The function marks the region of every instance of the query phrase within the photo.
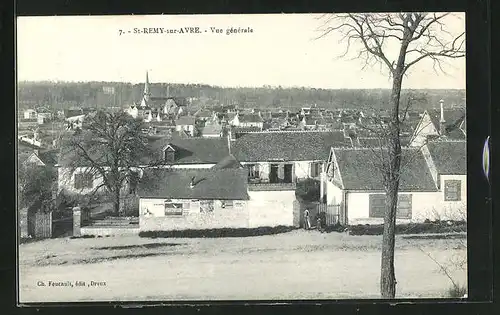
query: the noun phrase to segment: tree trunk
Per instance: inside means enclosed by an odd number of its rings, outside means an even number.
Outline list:
[[[115,189],[113,201],[114,211],[115,215],[120,216],[120,191],[119,189]]]
[[[384,227],[382,245],[381,272],[380,287],[382,298],[389,299],[394,299],[396,292],[396,283],[394,261],[395,235],[396,217],[398,196],[399,184],[399,176],[401,160],[400,130],[399,121],[399,104],[402,81],[402,71],[398,71],[403,67],[397,67],[395,71],[391,97],[391,102],[392,108],[388,144],[388,156],[389,162],[388,169],[384,169],[385,173],[386,207],[384,219]],[[397,62],[400,66],[401,59]],[[402,63],[404,66],[404,57]]]

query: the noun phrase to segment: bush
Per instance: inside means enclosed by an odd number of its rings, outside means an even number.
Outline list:
[[[463,298],[466,296],[467,292],[467,287],[463,285],[457,284],[455,284],[450,287],[447,292],[447,297],[452,298]]]
[[[308,201],[313,202],[320,201],[320,181],[315,179],[304,179],[306,180],[299,181],[296,186],[296,195],[299,200]]]
[[[282,226],[278,226],[276,227],[263,227],[247,229],[248,228],[226,228],[216,229],[194,230],[184,230],[162,231],[144,231],[139,233],[139,237],[156,238],[211,238],[234,237],[245,237],[269,235],[284,233],[297,229],[296,227]]]
[[[436,234],[443,233],[457,233],[466,231],[466,222],[462,221],[444,221],[442,222],[418,223],[412,223],[406,224],[396,225],[395,232],[397,234],[413,234],[436,233]],[[349,226],[349,235],[383,235],[383,224],[377,225],[370,225],[361,225]]]

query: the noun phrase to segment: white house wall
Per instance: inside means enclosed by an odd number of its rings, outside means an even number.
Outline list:
[[[82,167],[75,168],[73,172],[71,168],[67,167],[58,167],[58,191],[64,190],[70,193],[81,194],[87,194],[92,192],[95,188],[103,183],[102,177],[94,176],[93,186],[92,188],[76,189],[75,186],[75,174],[84,173],[86,168]]]
[[[411,143],[410,146],[416,146],[418,147],[424,145],[426,141],[428,135],[438,135],[438,133],[431,120],[429,115],[426,113],[422,118],[414,134],[414,138]]]
[[[330,205],[337,205],[341,203],[342,202],[343,194],[343,190],[338,187],[330,181],[326,180],[326,188],[327,204]]]
[[[141,198],[139,203],[140,211],[140,231],[166,231],[177,230],[200,229],[229,228],[248,228],[249,219],[246,201],[234,201],[234,206],[231,208],[222,208],[219,200],[214,201],[214,208],[213,212],[201,212],[199,202],[193,202],[189,200],[176,200],[182,203],[187,202],[191,203],[189,209],[183,209],[183,214],[178,216],[165,216],[164,209],[164,205],[165,199],[145,199]]]
[[[294,190],[290,191],[249,191],[250,200],[248,201],[249,219],[249,227],[264,227],[287,226],[294,226],[294,203],[296,199]]]
[[[454,220],[457,218],[449,215],[456,215],[456,213],[451,213],[447,208],[449,202],[444,202],[443,192],[400,192],[400,194],[412,194],[412,219],[397,219],[397,224],[412,222],[422,222],[426,219],[434,220],[436,219],[447,220],[445,219]],[[369,218],[369,195],[376,193],[358,192],[353,192],[349,191],[347,194],[347,207],[348,225],[364,224],[383,224],[383,218]]]

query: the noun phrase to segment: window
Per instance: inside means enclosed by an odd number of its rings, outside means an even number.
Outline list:
[[[402,219],[411,219],[412,215],[412,195],[410,194],[402,194],[398,196],[398,208],[396,217]]]
[[[233,201],[231,200],[224,200],[222,201],[221,202],[221,207],[224,208],[233,208]]]
[[[93,188],[93,176],[92,174],[78,173],[80,174],[75,174],[75,180],[74,185],[75,189]]]
[[[175,151],[172,147],[168,146],[164,151],[164,156],[165,162],[169,163],[173,163],[175,159]]]
[[[248,165],[249,174],[249,178],[258,178],[260,177],[259,170],[259,165],[257,164],[251,164],[253,165]]]
[[[175,203],[170,201],[166,201],[165,204],[165,216],[180,215],[184,214],[183,213],[183,204],[181,203]]]
[[[445,202],[446,201],[460,201],[461,199],[461,181],[459,180],[445,180],[444,183],[445,188],[444,193]]]
[[[316,162],[312,162],[314,163],[311,163],[311,177],[316,177],[320,176],[321,170],[321,163]]]
[[[369,199],[369,218],[383,218],[385,213],[385,194],[370,194]],[[412,216],[412,194],[400,194],[398,197],[398,201],[396,218],[401,219],[410,219]]]

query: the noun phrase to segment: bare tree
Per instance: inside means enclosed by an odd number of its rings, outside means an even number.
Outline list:
[[[121,214],[120,202],[127,183],[138,181],[137,172],[146,167],[153,165],[157,161],[144,160],[145,157],[151,156],[147,138],[142,132],[142,121],[135,119],[123,112],[111,112],[99,111],[88,115],[85,119],[83,127],[66,140],[61,150],[63,166],[69,169],[70,176],[79,168],[82,175],[90,176],[92,183],[94,179],[99,179],[99,184],[85,193],[87,200],[91,200],[95,196],[108,198],[112,201],[115,214]]]
[[[337,32],[343,35],[342,40],[346,45],[346,51],[343,57],[352,50],[352,43],[360,47],[356,57],[364,61],[364,67],[378,65],[387,69],[392,82],[392,89],[390,99],[391,114],[387,130],[387,138],[388,160],[384,170],[384,184],[386,195],[386,207],[383,238],[380,288],[382,298],[395,298],[396,284],[394,264],[395,230],[398,192],[399,188],[399,174],[401,166],[400,119],[400,101],[402,82],[411,67],[423,60],[428,59],[433,61],[434,69],[443,71],[442,62],[447,58],[460,58],[465,56],[465,31],[457,36],[453,35],[446,29],[445,20],[451,13],[429,13],[413,12],[411,13],[391,13],[335,14],[325,15],[321,18],[325,22],[319,28],[321,38],[333,32]],[[390,55],[393,51],[389,45],[394,44],[394,51],[398,51],[396,60],[392,61]]]

